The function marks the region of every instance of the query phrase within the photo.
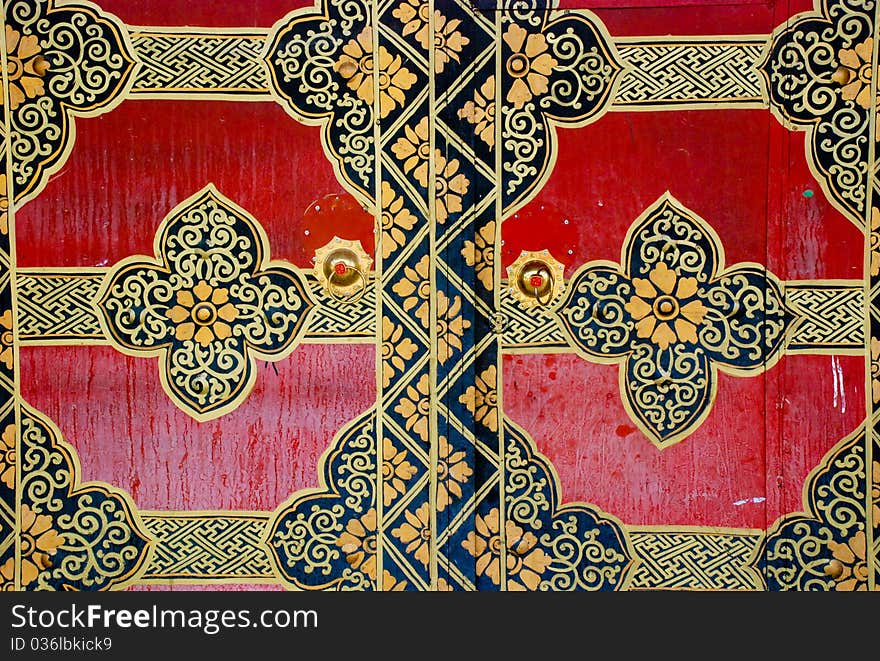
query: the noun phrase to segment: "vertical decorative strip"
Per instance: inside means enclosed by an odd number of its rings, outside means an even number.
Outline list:
[[[448,2],[434,10],[434,69],[437,92],[435,107],[435,222],[437,238],[437,368],[438,422],[436,503],[438,526],[438,589],[497,590],[503,587],[503,545],[487,555],[476,529],[489,529],[496,537],[503,534],[500,489],[500,408],[497,396],[499,340],[492,323],[496,307],[495,248],[498,225],[497,145],[495,135],[497,44],[495,37],[499,12],[477,12],[464,2]]]
[[[430,529],[429,584],[431,590],[436,590],[438,580],[437,569],[437,520],[436,497],[438,458],[438,390],[438,348],[437,232],[437,183],[436,160],[429,155],[427,160],[429,181],[428,194],[428,206],[430,221],[430,282],[432,283],[430,301],[430,326],[431,330],[430,375],[431,390],[429,414],[430,443],[429,454],[429,501]],[[439,61],[436,49],[437,27],[437,17],[435,13],[435,0],[427,0],[428,41],[429,103],[428,125],[430,154],[434,154],[436,149],[436,117],[431,110],[437,107],[437,80],[434,74]],[[418,8],[421,12],[424,4]]]
[[[378,145],[381,163],[380,205],[381,284],[379,318],[382,336],[382,386],[379,403],[382,433],[379,443],[383,465],[381,543],[382,589],[430,590],[430,563],[433,534],[430,509],[431,439],[437,435],[431,419],[433,334],[431,323],[434,282],[432,260],[432,220],[428,155],[430,151],[430,28],[427,18],[428,3],[376,3],[375,108],[379,128]]]
[[[880,309],[880,208],[880,180],[878,174],[877,140],[878,136],[878,74],[880,39],[880,3],[874,9],[874,33],[871,71],[875,73],[871,78],[871,106],[869,122],[869,183],[866,198],[872,201],[865,208],[865,269],[864,273],[866,285],[866,322],[866,408],[870,433],[865,433],[866,505],[866,545],[868,580],[867,590],[876,590],[880,573],[880,545],[878,541],[880,530]]]
[[[384,237],[382,220],[384,212],[382,190],[381,133],[380,122],[373,121],[373,159],[376,175],[373,180],[374,220],[375,252],[374,259],[376,283],[381,283],[383,279],[383,250],[388,241]],[[377,414],[375,423],[376,437],[374,441],[376,449],[376,481],[375,504],[377,515],[377,531],[383,531],[385,482],[384,469],[385,464],[380,440],[384,435],[383,415]],[[384,535],[376,534],[376,567],[375,590],[384,592]],[[377,405],[382,401],[384,365],[385,356],[384,351],[376,351],[376,379]],[[371,81],[373,92],[373,104],[372,113],[374,118],[378,117],[380,93],[378,75],[374,74]],[[372,48],[373,62],[379,62],[379,29],[373,32]],[[368,6],[369,18],[367,25],[377,25],[377,2],[370,2]],[[382,296],[380,291],[376,297],[376,319],[382,319]],[[377,347],[382,347],[383,325],[376,323]]]
[[[495,121],[492,128],[494,144],[499,146],[495,151],[495,210],[495,232],[493,245],[498,247],[498,257],[493,261],[491,271],[493,278],[493,306],[492,329],[497,337],[496,369],[498,376],[498,388],[497,392],[499,417],[498,442],[500,480],[499,487],[499,500],[502,505],[499,509],[503,513],[505,524],[501,528],[503,586],[507,584],[506,579],[509,549],[506,530],[507,508],[507,492],[506,487],[508,479],[504,446],[505,440],[503,419],[503,362],[502,349],[506,319],[502,311],[502,267],[500,258],[502,242],[502,221],[504,216],[503,193],[503,179],[504,175],[502,151],[500,147],[502,138],[501,121]],[[495,109],[501,108],[503,98],[501,89],[502,71],[502,16],[500,12],[495,12],[494,35],[495,46],[494,79],[495,83],[493,104]]]
[[[2,101],[3,114],[0,138],[0,155],[3,173],[0,177],[0,346],[0,432],[0,513],[0,581],[3,589],[21,589],[20,548],[18,541],[21,527],[18,486],[20,482],[21,457],[15,401],[15,369],[17,358],[13,302],[12,298],[13,272],[14,201],[11,151],[9,147],[11,134],[11,119],[5,12],[0,17],[0,58],[2,62]]]

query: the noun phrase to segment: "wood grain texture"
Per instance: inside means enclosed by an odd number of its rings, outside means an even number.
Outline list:
[[[573,355],[504,357],[504,398],[506,415],[531,433],[540,451],[548,456],[559,473],[564,500],[592,502],[632,525],[687,525],[765,528],[782,514],[802,509],[801,494],[805,478],[831,447],[860,424],[864,416],[863,358],[855,357],[805,356],[786,357],[764,377],[738,378],[720,375],[716,402],[706,421],[688,439],[660,451],[633,424],[621,404],[616,366],[592,365]],[[843,391],[835,396],[832,378],[838,369],[843,377]]]
[[[275,365],[279,372],[261,362],[255,389],[239,408],[217,420],[199,424],[172,404],[161,388],[155,360],[123,356],[108,347],[40,347],[21,350],[23,398],[53,419],[80,456],[83,480],[102,480],[128,491],[140,509],[163,510],[237,509],[272,510],[298,489],[318,486],[317,463],[335,433],[375,402],[374,349],[365,345],[306,345]]]

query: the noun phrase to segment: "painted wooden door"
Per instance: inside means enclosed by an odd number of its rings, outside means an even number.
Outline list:
[[[876,187],[877,7],[857,0],[709,3],[693,0],[621,0],[590,6],[583,0],[262,0],[245,3],[5,0],[3,18],[2,279],[0,575],[7,589],[307,589],[406,590],[873,590],[878,562],[880,456],[873,421],[880,394],[880,313],[874,304],[880,225]]]

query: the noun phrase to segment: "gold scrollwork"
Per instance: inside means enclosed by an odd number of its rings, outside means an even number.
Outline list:
[[[256,357],[275,362],[295,349],[314,307],[304,277],[287,263],[270,261],[267,236],[256,220],[209,185],[177,206],[161,223],[155,236],[155,257],[133,256],[121,261],[105,275],[96,304],[104,333],[118,350],[136,356],[161,356],[160,377],[167,394],[183,410],[200,421],[215,418],[237,407],[250,391],[256,379]]]
[[[151,540],[128,494],[100,483],[79,483],[79,462],[74,451],[63,439],[60,432],[51,421],[27,406],[23,406],[20,435],[21,449],[21,476],[22,527],[20,536],[22,588],[30,590],[96,590],[119,589],[135,581],[147,565],[152,551]],[[4,566],[3,577],[8,580],[10,567]]]

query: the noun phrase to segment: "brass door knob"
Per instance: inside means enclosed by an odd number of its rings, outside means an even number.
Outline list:
[[[368,275],[372,260],[364,250],[359,241],[351,241],[335,237],[330,242],[317,250],[313,259],[315,276],[329,295],[338,302],[348,304],[356,302],[365,294],[368,284]]]
[[[546,249],[541,251],[523,251],[520,255],[507,269],[509,291],[522,307],[528,308],[539,307],[548,307],[564,289],[564,265],[554,259]]]

